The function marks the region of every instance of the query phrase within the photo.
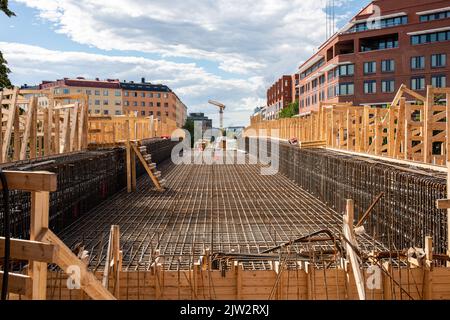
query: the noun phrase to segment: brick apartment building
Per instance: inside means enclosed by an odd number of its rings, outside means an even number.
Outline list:
[[[293,102],[293,77],[290,75],[284,75],[270,87],[267,91],[267,106],[265,112],[267,120],[277,119],[279,115],[279,112],[289,104]]]
[[[371,3],[361,11],[341,30],[322,45],[317,52],[299,68],[299,83],[295,87],[299,92],[300,115],[316,109],[321,101],[334,102],[352,102],[356,105],[364,104],[386,106],[393,98],[397,90],[402,83],[425,96],[426,85],[440,87],[447,86],[450,73],[449,63],[450,53],[450,1],[422,0],[378,0]],[[370,19],[379,7],[381,16],[377,20]]]
[[[88,95],[89,103],[89,113],[95,115],[118,115],[122,114],[122,92],[119,80],[115,79],[101,80],[97,79],[93,80],[88,80],[82,77],[74,79],[65,78],[57,81],[44,81],[39,86],[39,90],[51,89],[55,95],[64,95],[82,93]]]
[[[167,86],[160,84],[147,83],[143,77],[140,82],[121,82],[120,85],[123,91],[123,108],[124,112],[132,111],[133,112],[137,112],[139,116],[153,116],[164,121],[167,118],[176,121],[179,127],[183,126],[186,121],[187,113],[187,108],[173,91]]]

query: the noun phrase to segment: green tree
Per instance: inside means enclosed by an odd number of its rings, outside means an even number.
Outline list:
[[[194,121],[191,119],[187,119],[185,125],[184,124],[183,129],[187,130],[190,134],[191,138],[191,147],[195,146],[194,145]]]
[[[299,102],[297,101],[293,103],[291,103],[286,107],[280,111],[279,118],[290,118],[296,115],[298,115],[299,111]]]
[[[0,51],[0,89],[11,86],[10,79],[9,81],[8,75],[11,71],[10,70],[7,66],[7,62],[3,57],[2,53]],[[15,13],[8,9],[8,0],[0,0],[0,10],[5,13],[8,17],[15,16]]]

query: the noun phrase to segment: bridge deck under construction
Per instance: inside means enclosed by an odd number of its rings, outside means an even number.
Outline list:
[[[167,190],[163,193],[155,192],[147,175],[139,178],[137,192],[128,194],[125,190],[110,198],[63,231],[60,235],[66,244],[72,247],[81,242],[90,253],[90,268],[102,270],[107,250],[110,225],[120,225],[124,270],[148,269],[155,257],[154,253],[156,249],[160,249],[160,256],[164,257],[164,265],[167,270],[187,269],[203,255],[206,248],[213,248],[211,252],[260,253],[267,249],[317,231],[327,229],[337,236],[342,229],[342,214],[334,211],[280,173],[268,176],[261,175],[259,165],[244,164],[222,165],[174,165],[171,161],[167,161],[160,167],[167,182]],[[297,253],[307,250],[326,251],[332,244],[319,242],[314,244],[297,244],[291,247]],[[370,237],[362,237],[359,245],[372,248],[381,246]],[[250,262],[245,267],[251,269],[270,269],[268,262]]]

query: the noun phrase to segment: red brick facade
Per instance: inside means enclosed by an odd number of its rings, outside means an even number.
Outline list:
[[[293,83],[292,81],[293,77],[289,75],[285,75],[274,83],[267,91],[267,106],[266,115],[267,119],[277,119],[280,111],[293,101]]]
[[[334,102],[351,102],[356,105],[362,104],[385,105],[392,101],[396,91],[402,83],[424,95],[426,85],[448,86],[450,74],[449,62],[450,56],[450,5],[449,1],[417,0],[379,0],[374,1],[353,18],[346,26],[319,48],[318,52],[299,68],[300,79],[297,88],[299,90],[300,114],[315,110],[321,101]],[[373,13],[379,9],[380,15],[375,25],[371,24]]]

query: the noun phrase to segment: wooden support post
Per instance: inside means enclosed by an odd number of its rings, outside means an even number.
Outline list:
[[[14,139],[13,160],[15,161],[19,160],[20,156],[21,141],[20,130],[20,118],[18,105],[13,107],[17,109],[16,110],[14,114]]]
[[[50,192],[46,191],[33,191],[31,194],[31,217],[30,236],[30,240],[37,240],[38,235],[45,229],[48,228]],[[47,276],[47,263],[43,262],[29,261],[29,275],[32,279],[32,284],[31,299],[36,300],[46,300]]]
[[[343,231],[344,235],[347,239],[352,245],[346,243],[347,258],[351,265],[357,288],[358,294],[360,300],[364,300],[366,299],[364,278],[360,269],[359,265],[359,261],[356,253],[353,248],[357,246],[356,240],[354,236],[353,224],[354,218],[354,203],[352,199],[347,199],[346,208],[346,215],[344,215],[344,224]]]
[[[65,109],[64,112],[64,116],[62,133],[63,137],[63,148],[62,152],[65,153],[70,152],[70,109]]]
[[[46,155],[50,155],[54,154],[54,143],[57,143],[55,142],[54,141],[53,134],[53,130],[54,114],[53,105],[49,105],[48,110],[48,131],[47,129],[48,135],[48,153],[46,153]]]
[[[393,298],[392,291],[393,287],[392,286],[392,281],[390,277],[391,275],[392,277],[392,267],[391,262],[387,261],[383,263],[383,269],[390,275],[388,276],[384,274],[383,275],[383,299],[386,300],[392,300]]]
[[[131,153],[133,152],[131,146],[131,142],[127,141],[129,142],[126,142],[126,156],[127,176],[127,192],[130,193],[133,191],[132,182],[132,177],[131,158]]]
[[[130,148],[131,150],[131,159],[130,157],[131,165],[131,187],[132,191],[136,191],[136,154],[132,148]]]
[[[8,118],[6,128],[6,130],[3,141],[2,158],[3,162],[7,162],[8,160],[8,154],[10,146],[13,128],[15,117],[15,115],[17,111],[16,105],[18,90],[19,89],[15,88],[12,94],[11,103],[9,106],[8,114]]]
[[[423,299],[426,300],[432,300],[433,276],[432,278],[433,264],[433,249],[432,238],[431,236],[427,236],[426,238],[425,236],[425,255],[426,260],[424,265],[423,268],[425,275],[424,274],[423,295]]]
[[[60,112],[59,110],[55,110],[54,113],[55,128],[54,145],[54,152],[55,154],[59,154],[60,152]]]
[[[423,160],[426,164],[431,162],[432,148],[432,120],[433,116],[432,112],[432,108],[434,104],[434,97],[433,88],[430,84],[427,87],[427,93],[426,100],[424,106],[424,118],[422,119],[423,123],[424,132],[423,133]]]
[[[33,107],[33,111],[32,115],[33,115],[31,122],[30,141],[30,159],[32,159],[36,158],[37,148],[37,117],[38,109],[37,104],[38,103],[30,105]]]
[[[242,300],[243,295],[242,294],[242,274],[244,270],[242,265],[238,263],[235,260],[234,265],[235,263],[236,277],[236,299],[238,300]]]
[[[24,133],[21,147],[20,152],[20,160],[25,160],[26,158],[27,147],[28,145],[29,139],[32,129],[32,122],[34,118],[34,106],[36,103],[36,99],[34,96],[31,100],[29,105],[25,123],[25,129]],[[30,150],[31,152],[32,145],[30,141]]]
[[[43,143],[44,155],[47,156],[49,155],[50,149],[49,142],[50,144],[49,131],[49,112],[48,108],[46,108],[43,110],[44,116],[44,124],[43,133],[44,131],[43,139]]]

